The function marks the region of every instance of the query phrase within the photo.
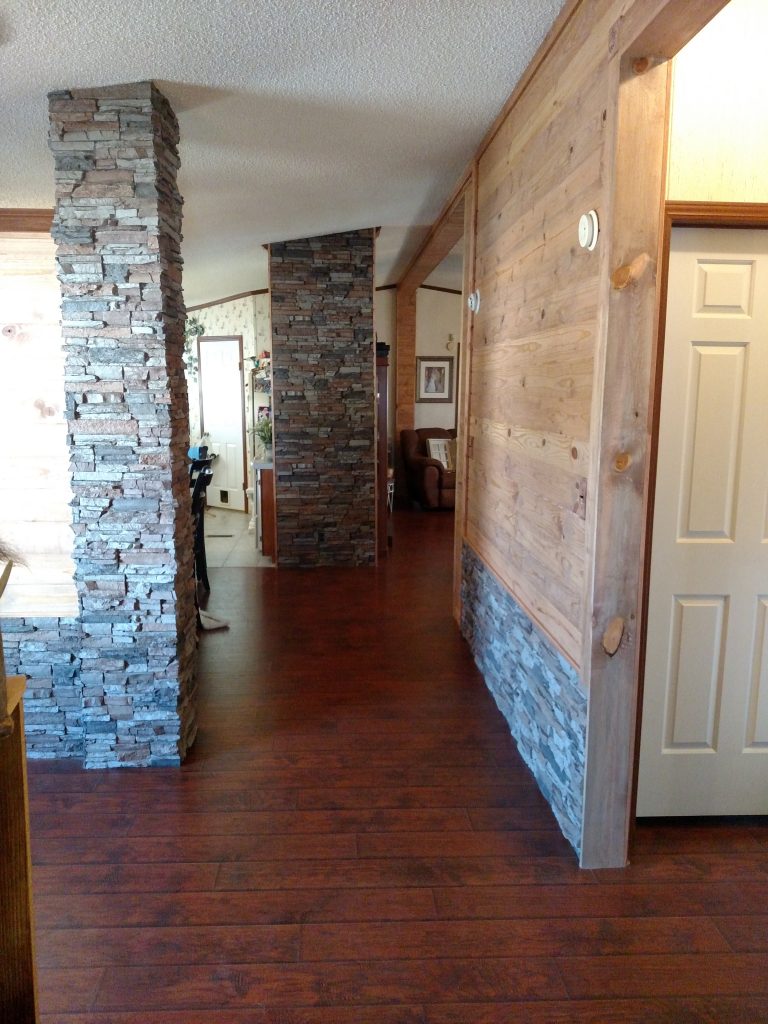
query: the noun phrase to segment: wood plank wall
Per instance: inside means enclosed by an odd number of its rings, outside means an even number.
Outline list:
[[[612,0],[577,5],[562,33],[479,159],[475,288],[481,292],[481,308],[475,319],[470,390],[466,538],[537,624],[578,669],[582,670],[590,549],[586,528],[586,509],[590,491],[593,429],[592,405],[600,296],[600,253],[581,250],[576,239],[579,214],[595,207],[604,219],[608,196],[603,155],[612,129],[606,118],[610,32],[619,5]]]
[[[614,161],[619,56],[647,26],[659,25],[657,39],[652,33],[643,40],[653,58],[668,43],[678,47],[707,21],[725,0],[699,0],[685,5],[677,0],[573,0],[566,8],[476,157],[477,207],[475,281],[482,302],[473,329],[469,395],[465,538],[537,624],[589,683],[592,652],[592,614],[602,406],[600,398],[605,364],[606,287],[611,272],[604,243],[615,209]],[[579,248],[577,237],[579,216],[592,208],[598,212],[603,235],[594,253]]]

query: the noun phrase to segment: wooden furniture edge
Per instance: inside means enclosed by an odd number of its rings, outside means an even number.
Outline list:
[[[4,232],[33,233],[50,233],[53,219],[53,209],[26,209],[0,208],[0,231]]]
[[[26,677],[22,676],[6,676],[7,694],[7,715],[11,716],[17,707],[21,703],[26,687]]]
[[[38,1020],[37,1005],[37,977],[35,951],[34,916],[32,901],[32,873],[29,837],[29,809],[25,747],[23,695],[26,687],[26,677],[8,675],[5,679],[7,690],[7,711],[14,724],[13,732],[0,741],[0,758],[2,762],[3,789],[1,798],[3,827],[2,831],[4,866],[0,904],[0,933],[4,950],[14,950],[14,955],[0,962],[0,999],[8,998],[12,1000],[14,1020],[24,1024],[33,1024]]]

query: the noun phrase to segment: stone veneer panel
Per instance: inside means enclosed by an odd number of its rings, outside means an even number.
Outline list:
[[[182,356],[185,312],[181,288],[181,198],[177,189],[178,123],[167,101],[151,82],[51,93],[49,143],[55,159],[56,205],[53,227],[62,300],[66,409],[72,475],[75,578],[80,609],[78,642],[71,647],[74,689],[80,688],[81,713],[62,711],[59,692],[47,696],[43,677],[30,683],[31,703],[49,700],[58,730],[64,715],[66,745],[81,728],[85,764],[90,767],[178,763],[195,735],[193,706],[196,628],[192,567],[192,535],[186,453],[188,442],[188,403]],[[36,641],[33,634],[19,641],[23,666]],[[33,731],[41,720],[34,706],[28,720]],[[67,624],[65,651],[71,638]]]
[[[476,661],[497,704],[508,722],[521,754],[551,806],[565,836],[579,853],[581,840],[587,712],[587,698],[576,671],[539,630],[472,549],[465,543],[462,554],[462,632],[469,643]]]
[[[83,757],[83,687],[80,678],[81,625],[77,618],[17,618],[0,619],[7,673],[13,675],[25,675],[27,679],[24,701],[26,743],[28,756],[54,758]]]
[[[272,311],[272,351],[278,557],[280,566],[370,565],[375,563],[375,364],[373,318],[374,232],[368,229],[271,245],[270,276]]]

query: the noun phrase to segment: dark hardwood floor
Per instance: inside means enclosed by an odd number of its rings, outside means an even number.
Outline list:
[[[399,513],[393,555],[382,571],[212,569],[209,611],[231,621],[231,629],[202,638],[199,739],[183,768],[88,772],[55,762],[30,765],[39,975],[43,1024],[509,1024],[513,1022],[668,1022],[768,1022],[768,829],[765,822],[652,823],[639,827],[631,867],[625,871],[582,872],[521,760],[450,616],[451,522],[445,514]]]

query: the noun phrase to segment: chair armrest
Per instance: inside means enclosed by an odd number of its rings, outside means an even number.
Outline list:
[[[434,467],[441,471],[445,471],[445,468],[440,461],[426,456],[417,455],[412,457],[409,461],[411,465],[417,466],[425,468],[430,467]]]

